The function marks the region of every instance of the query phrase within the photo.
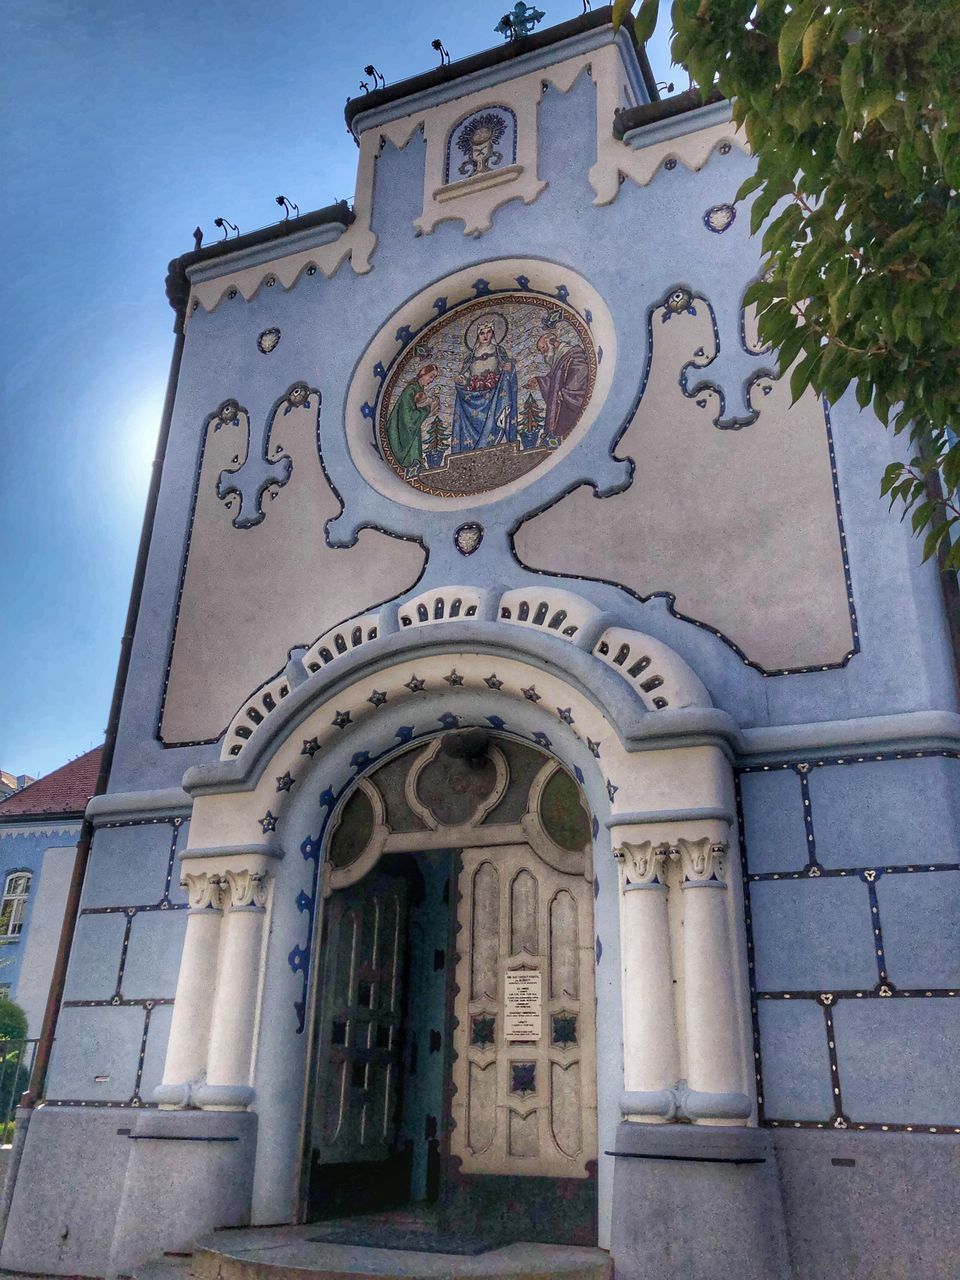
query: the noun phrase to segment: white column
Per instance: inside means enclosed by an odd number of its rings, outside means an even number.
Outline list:
[[[190,1102],[190,1085],[198,1080],[205,1071],[216,978],[222,916],[221,899],[225,885],[221,876],[201,873],[184,873],[182,881],[188,892],[189,910],[168,1043],[162,1085],[155,1091],[158,1102],[184,1106]]]
[[[728,920],[727,887],[722,875],[726,844],[705,837],[695,840],[679,839],[683,871],[683,961],[685,982],[687,1083],[690,1090],[698,1093],[736,1095],[743,1091],[740,1045],[741,1034],[732,939]]]
[[[260,964],[266,896],[266,878],[263,873],[246,870],[228,870],[223,874],[229,888],[229,909],[225,912],[219,970],[210,1034],[206,1084],[197,1094],[203,1106],[246,1106],[252,1098],[250,1071],[260,972]]]
[[[669,850],[650,841],[621,844],[613,853],[621,865],[621,944],[623,972],[624,1074],[623,1114],[652,1120],[672,1118],[673,1102],[670,1092],[676,1085],[679,1073],[679,1056],[667,905],[668,888],[660,877]]]

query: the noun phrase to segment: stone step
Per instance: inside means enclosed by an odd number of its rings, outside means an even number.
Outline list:
[[[515,1243],[475,1254],[428,1252],[317,1242],[314,1238],[323,1228],[315,1225],[223,1230],[196,1243],[191,1268],[191,1280],[390,1280],[524,1280],[612,1280],[613,1271],[610,1256],[600,1249],[533,1243]]]
[[[194,1280],[194,1273],[192,1269],[194,1258],[192,1253],[188,1256],[167,1254],[160,1258],[137,1267],[133,1272],[132,1280]]]

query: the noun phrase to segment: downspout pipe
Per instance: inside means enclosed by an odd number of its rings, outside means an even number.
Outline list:
[[[93,795],[106,793],[114,757],[121,711],[131,659],[135,631],[141,603],[167,445],[185,341],[184,326],[189,289],[182,258],[171,262],[166,281],[167,297],[176,314],[174,326],[175,340],[143,523],[100,766]],[[50,987],[28,1088],[20,1100],[10,1160],[0,1202],[0,1239],[5,1228],[30,1116],[42,1099],[56,1030],[71,948],[79,912],[82,890],[94,831],[92,820],[83,816]]]

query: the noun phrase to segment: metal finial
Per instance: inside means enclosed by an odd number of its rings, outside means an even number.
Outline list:
[[[526,4],[522,0],[518,0],[513,9],[503,16],[499,24],[495,27],[495,31],[501,34],[508,40],[514,40],[530,35],[535,27],[545,16],[544,12]]]
[[[203,231],[198,225],[193,232],[193,236],[195,243],[195,249],[201,249],[203,238]]]
[[[431,43],[431,47],[440,54],[440,66],[447,65],[450,63],[450,55],[439,38],[435,38]]]
[[[373,64],[368,64],[364,69],[364,74],[373,79],[374,85],[374,89],[385,86],[385,79],[381,73],[377,70]]]
[[[227,219],[218,216],[215,220],[215,225],[223,231],[223,235],[222,239],[227,240],[229,232],[233,232],[235,237],[240,235],[238,227]]]
[[[284,209],[284,218],[288,220],[292,212],[298,217],[300,213],[299,206],[291,201],[286,197],[279,194],[276,198],[276,203]]]

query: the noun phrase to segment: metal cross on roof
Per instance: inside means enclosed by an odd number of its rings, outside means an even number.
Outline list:
[[[545,13],[536,8],[518,0],[513,9],[502,17],[495,30],[509,40],[517,39],[531,34],[534,28],[544,17]]]

